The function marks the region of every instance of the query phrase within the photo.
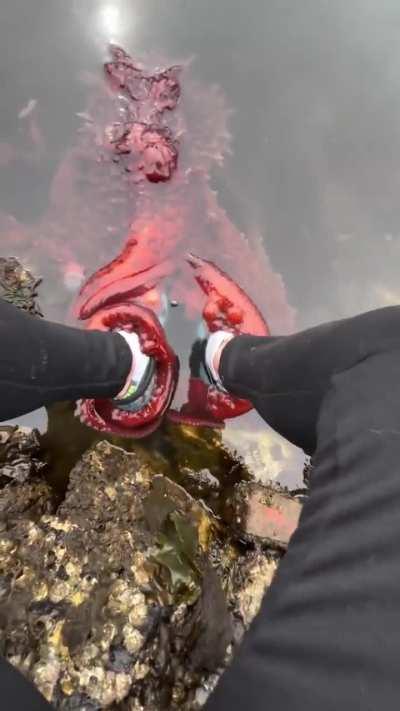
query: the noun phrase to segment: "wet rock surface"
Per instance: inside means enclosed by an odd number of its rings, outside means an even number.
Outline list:
[[[129,453],[104,441],[91,448],[72,470],[65,500],[55,509],[48,486],[37,475],[27,484],[9,483],[0,493],[0,606],[1,652],[38,687],[56,709],[196,709],[202,706],[256,612],[277,566],[277,556],[263,549],[235,545],[228,529],[203,502],[192,497],[184,488],[161,474],[154,476],[145,458],[136,453]]]
[[[38,474],[46,466],[41,457],[41,449],[40,436],[38,431],[27,428],[9,425],[4,425],[0,427],[0,484],[5,483],[11,480],[21,483],[23,483],[33,476]]]
[[[0,257],[0,298],[5,300],[34,315],[43,316],[38,302],[38,296],[37,291],[42,279],[38,279],[14,257]]]
[[[254,482],[240,482],[235,487],[233,493],[226,501],[224,511],[224,518],[238,536],[243,537],[247,540],[255,540],[264,545],[273,547],[285,551],[291,538],[298,525],[302,507],[302,503],[289,495],[287,491],[275,485],[264,485]]]

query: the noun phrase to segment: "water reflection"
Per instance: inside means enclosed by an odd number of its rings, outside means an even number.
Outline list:
[[[98,23],[100,31],[102,31],[105,36],[106,40],[115,41],[121,29],[122,21],[121,13],[119,7],[113,3],[108,3],[100,6],[98,13]]]
[[[1,425],[18,425],[24,427],[38,429],[40,433],[45,433],[47,429],[48,425],[48,419],[46,411],[43,407],[31,413],[29,413],[23,416],[2,422]]]

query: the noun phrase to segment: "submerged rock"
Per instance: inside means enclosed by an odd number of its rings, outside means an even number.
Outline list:
[[[234,547],[228,530],[205,505],[193,498],[185,489],[163,475],[153,476],[146,460],[135,453],[129,453],[104,441],[88,451],[73,469],[65,499],[55,512],[52,507],[50,492],[41,494],[47,504],[36,509],[36,515],[22,515],[20,510],[7,514],[7,486],[0,494],[0,504],[5,512],[0,530],[0,630],[1,652],[32,681],[57,709],[125,709],[129,710],[198,709],[205,701],[255,613],[276,569],[276,560],[265,552]],[[17,496],[33,497],[28,487],[12,484]]]
[[[34,277],[30,271],[24,268],[18,260],[14,257],[0,257],[0,298],[5,300],[34,315],[43,316],[37,300],[38,297],[37,290],[41,280]]]
[[[45,467],[45,463],[41,460],[41,451],[40,436],[38,431],[23,427],[6,425],[0,426],[0,484],[10,480],[23,483],[33,476],[37,474]]]
[[[274,484],[264,485],[254,482],[239,482],[235,487],[232,495],[227,498],[224,511],[224,520],[229,523],[236,534],[249,540],[255,540],[264,545],[280,549],[285,551],[291,538],[298,525],[302,507],[302,503],[289,495],[287,491]]]

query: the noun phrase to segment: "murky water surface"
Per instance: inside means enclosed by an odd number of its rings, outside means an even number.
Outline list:
[[[334,3],[323,0],[252,2],[193,0],[118,0],[27,3],[15,0],[0,5],[0,252],[17,254],[44,277],[42,303],[46,315],[64,321],[67,317],[66,304],[73,299],[74,269],[65,283],[60,280],[59,265],[75,254],[88,273],[117,254],[124,239],[122,214],[115,211],[116,232],[105,251],[96,240],[96,229],[103,219],[89,202],[86,210],[63,199],[56,178],[85,120],[90,92],[101,77],[108,41],[118,42],[149,67],[159,64],[184,63],[187,80],[182,79],[184,102],[199,86],[207,98],[211,129],[199,120],[193,124],[196,134],[228,128],[230,140],[221,143],[223,160],[210,162],[210,183],[231,224],[255,246],[260,238],[273,272],[281,274],[288,304],[296,309],[296,328],[400,301],[398,278],[400,255],[400,6],[392,0],[338,0]],[[218,473],[233,467],[237,452],[251,472],[293,484],[302,467],[302,455],[277,437],[253,413],[230,424],[220,435],[161,432],[143,445],[162,467],[209,467]],[[61,405],[51,411],[47,443],[51,454],[52,476],[59,486],[67,469],[94,435],[72,419],[71,409]],[[184,364],[193,333],[175,313],[168,324],[169,335]],[[278,333],[288,327],[281,312],[264,313]],[[48,241],[66,246],[57,266]],[[211,246],[210,233],[204,229],[204,257]],[[27,249],[22,235],[34,235],[34,248]],[[27,421],[46,424],[37,414]],[[265,311],[265,296],[259,294],[260,307]],[[236,262],[246,281],[246,266]],[[266,270],[266,292],[272,287]],[[222,262],[231,255],[221,253]],[[80,178],[84,187],[84,166]]]

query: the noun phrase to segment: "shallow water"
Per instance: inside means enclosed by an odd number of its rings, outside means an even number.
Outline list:
[[[100,74],[108,40],[116,41],[145,62],[162,57],[167,62],[185,61],[192,56],[191,76],[207,85],[218,84],[234,112],[229,121],[233,145],[221,168],[213,169],[212,182],[232,222],[249,235],[260,235],[275,272],[281,272],[290,302],[297,309],[297,328],[399,301],[398,268],[400,253],[400,47],[398,40],[400,8],[393,0],[305,1],[299,4],[277,0],[266,3],[254,0],[250,6],[231,0],[216,2],[187,0],[93,1],[63,3],[59,0],[30,3],[4,1],[0,7],[0,83],[1,89],[0,144],[0,211],[30,225],[38,221],[47,207],[51,182],[60,159],[73,142],[81,122],[75,113],[84,111],[91,77]],[[254,414],[230,424],[223,436],[226,445],[242,453],[251,470],[291,482],[301,468],[302,456],[268,431]],[[53,459],[72,458],[91,436],[79,427],[72,442],[63,441],[56,426],[52,443]],[[51,313],[56,282],[49,277],[44,283],[42,304]],[[174,346],[183,353],[187,345],[174,327]],[[6,160],[10,143],[18,155],[14,161]]]

